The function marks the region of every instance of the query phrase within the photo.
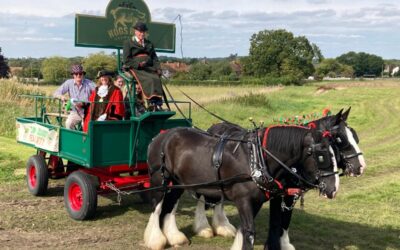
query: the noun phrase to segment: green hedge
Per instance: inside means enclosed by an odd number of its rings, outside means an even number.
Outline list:
[[[232,81],[210,80],[172,80],[174,79],[168,81],[168,84],[180,86],[184,85],[187,86],[229,86],[252,85],[256,85],[260,86],[262,85],[266,86],[285,85],[300,85],[304,82],[289,76],[285,76],[283,77],[273,77],[257,78],[243,77],[237,81]]]

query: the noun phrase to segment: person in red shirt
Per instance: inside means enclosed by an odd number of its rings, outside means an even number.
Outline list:
[[[83,131],[87,133],[88,129],[89,121],[122,120],[123,116],[124,118],[125,110],[123,100],[123,95],[120,89],[114,85],[111,77],[113,74],[107,71],[99,71],[97,77],[98,81],[97,86],[93,91],[89,99],[90,103],[85,115],[83,127]]]

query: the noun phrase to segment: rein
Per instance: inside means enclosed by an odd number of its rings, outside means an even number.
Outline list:
[[[312,187],[317,188],[320,186],[318,185],[316,185],[310,182],[300,175],[295,172],[289,167],[275,156],[269,151],[266,148],[262,147],[261,146],[262,151],[263,151],[273,159],[280,165],[284,168],[290,173],[294,176],[308,185]]]

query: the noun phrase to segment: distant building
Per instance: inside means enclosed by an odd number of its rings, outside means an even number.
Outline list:
[[[173,77],[176,73],[181,72],[185,72],[186,74],[189,70],[190,66],[187,65],[187,64],[180,62],[167,62],[165,63],[161,63],[161,68],[164,76],[168,78]]]

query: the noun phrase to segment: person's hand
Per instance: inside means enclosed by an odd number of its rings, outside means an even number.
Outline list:
[[[97,118],[97,121],[105,121],[107,116],[107,114],[105,113],[101,115]]]
[[[83,103],[79,102],[77,102],[77,100],[73,98],[70,99],[71,106],[75,106],[77,108],[81,108],[83,105]]]

